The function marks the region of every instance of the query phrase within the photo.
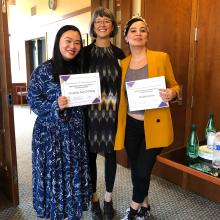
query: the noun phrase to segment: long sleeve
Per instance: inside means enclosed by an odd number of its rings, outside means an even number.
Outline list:
[[[29,84],[28,93],[27,99],[30,106],[34,113],[35,113],[41,118],[47,118],[50,120],[58,119],[60,116],[57,100],[57,99],[60,94],[60,86],[54,82],[53,81],[52,73],[52,69],[51,65],[47,63],[48,64],[43,64],[34,70],[31,76]]]

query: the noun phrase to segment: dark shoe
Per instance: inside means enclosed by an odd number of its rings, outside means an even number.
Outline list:
[[[120,220],[136,220],[136,217],[137,215],[131,212],[130,208],[129,207],[126,211],[126,212],[125,216]]]
[[[99,201],[95,202],[92,201],[91,204],[91,208],[92,216],[93,220],[103,220],[102,212],[101,210]]]
[[[112,201],[108,202],[104,201],[104,207],[103,205],[104,212],[104,216],[106,220],[111,220],[114,216],[115,212],[113,208],[113,202]]]
[[[148,220],[149,219],[151,215],[150,210],[151,210],[150,206],[146,207],[141,207],[138,212],[137,215],[137,216],[136,220]]]

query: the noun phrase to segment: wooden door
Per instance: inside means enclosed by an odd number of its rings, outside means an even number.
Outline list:
[[[198,30],[196,50],[195,68],[194,87],[193,96],[194,104],[193,102],[192,122],[197,123],[199,139],[204,141],[205,128],[208,118],[209,112],[214,112],[214,117],[216,129],[220,131],[220,101],[219,103],[220,95],[220,31],[220,1],[218,0],[206,1],[208,0],[198,0],[198,24],[197,28]]]
[[[11,78],[10,62],[9,45],[8,31],[7,20],[7,13],[2,11],[2,1],[0,1],[0,98],[0,159],[0,191],[4,193],[12,205],[17,205],[19,200],[18,197],[18,190],[17,167],[16,156],[15,141],[14,126],[13,107],[10,93],[12,89]],[[0,201],[1,202],[5,201]]]
[[[163,51],[169,53],[175,77],[179,84],[182,85],[183,90],[182,97],[182,102],[176,103],[171,104],[171,109],[174,128],[174,135],[175,139],[172,148],[179,146],[183,146],[185,143],[185,134],[186,110],[188,75],[189,60],[190,48],[190,38],[192,7],[192,0],[142,0],[142,14],[146,19],[148,23],[150,31],[148,46],[150,49]]]

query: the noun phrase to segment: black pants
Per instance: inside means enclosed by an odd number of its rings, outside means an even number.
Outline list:
[[[111,192],[113,191],[114,181],[115,183],[116,169],[117,165],[116,164],[116,152],[114,151],[111,153],[105,153],[105,180],[106,190],[107,192]],[[96,192],[97,188],[97,165],[96,163],[97,153],[90,152],[89,154],[90,164],[90,172],[92,185],[92,189],[93,193]]]
[[[146,149],[144,129],[144,122],[134,119],[127,115],[127,120],[125,140],[125,146],[127,153],[131,166],[131,175],[133,187],[133,194],[132,199],[134,202],[141,203],[143,202],[145,197],[148,196],[148,191],[149,189],[151,172],[156,160],[156,156],[161,152],[162,148],[158,148]]]

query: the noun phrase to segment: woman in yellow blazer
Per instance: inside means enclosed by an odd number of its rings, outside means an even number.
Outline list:
[[[133,186],[133,193],[130,208],[126,210],[126,214],[123,220],[128,219],[146,219],[150,213],[150,207],[148,199],[148,192],[151,172],[157,156],[161,151],[163,147],[169,146],[173,141],[173,130],[171,114],[169,107],[137,111],[130,111],[128,101],[127,94],[125,86],[125,82],[155,77],[164,76],[166,84],[166,89],[160,89],[159,94],[164,102],[168,102],[174,99],[179,94],[179,86],[174,77],[168,54],[162,52],[154,51],[147,49],[147,44],[149,33],[148,25],[142,17],[134,17],[127,22],[124,31],[125,39],[129,46],[131,54],[121,62],[122,74],[122,79],[118,118],[118,124],[115,142],[115,150],[121,150],[125,147],[131,166],[131,175]]]

